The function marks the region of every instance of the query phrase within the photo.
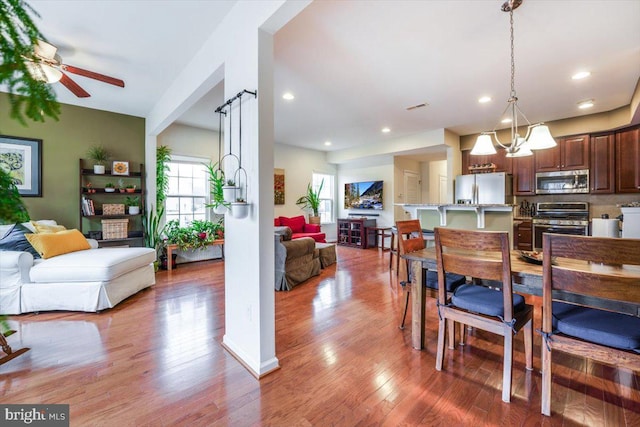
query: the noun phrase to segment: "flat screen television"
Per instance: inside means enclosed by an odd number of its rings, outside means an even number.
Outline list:
[[[383,210],[383,181],[367,181],[365,182],[345,183],[344,204],[344,209],[366,209]]]

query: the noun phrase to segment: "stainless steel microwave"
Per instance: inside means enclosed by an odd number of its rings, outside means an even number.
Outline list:
[[[583,170],[558,171],[550,172],[540,172],[536,173],[536,194],[552,194],[575,193],[589,193],[589,169]]]

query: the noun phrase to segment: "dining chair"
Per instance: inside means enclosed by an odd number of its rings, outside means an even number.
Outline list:
[[[473,284],[465,284],[458,287],[449,300],[444,288],[438,290],[438,304],[439,324],[436,363],[436,370],[441,371],[443,367],[445,344],[446,326],[455,322],[491,332],[503,337],[503,375],[502,398],[504,402],[510,402],[514,336],[524,328],[525,357],[527,370],[532,370],[533,314],[533,306],[525,303],[524,296],[512,293],[512,282],[509,237],[508,232],[464,230],[436,227],[435,232],[435,247],[437,262],[437,273],[440,281],[444,280],[445,272],[468,275],[474,278],[491,280],[501,284],[501,290]],[[449,327],[450,334],[455,334],[454,328]]]
[[[398,250],[400,256],[404,254],[420,250],[425,248],[426,242],[424,238],[422,228],[419,220],[405,220],[403,221],[396,221]],[[435,298],[437,297],[438,281],[438,276],[436,271],[423,269],[423,284],[429,292],[427,294]],[[405,306],[401,323],[399,329],[404,329],[405,320],[409,302],[411,276],[410,271],[409,262],[405,261],[406,280],[400,282],[406,297]],[[446,282],[445,288],[449,294],[458,287],[466,282],[466,277],[462,275],[450,274],[446,274],[445,278]]]
[[[544,233],[543,238],[543,323],[541,333],[543,340],[541,348],[542,356],[541,412],[545,415],[551,415],[552,351],[559,351],[594,360],[602,363],[640,372],[640,317],[615,312],[616,304],[609,305],[607,311],[594,307],[594,302],[611,300],[640,305],[640,239],[605,238]],[[581,305],[553,300],[558,294],[566,291],[579,295]]]

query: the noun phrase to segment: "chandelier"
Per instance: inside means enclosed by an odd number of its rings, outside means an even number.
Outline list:
[[[496,150],[493,144],[492,139],[507,152],[506,157],[520,157],[529,156],[533,154],[531,150],[537,150],[551,148],[557,145],[548,128],[544,123],[531,124],[518,106],[518,100],[515,88],[514,32],[513,17],[513,10],[521,5],[522,0],[508,0],[502,5],[501,10],[505,12],[509,12],[510,18],[510,35],[511,67],[511,90],[507,106],[501,115],[504,117],[508,111],[510,115],[509,119],[511,124],[511,138],[508,144],[503,144],[498,138],[496,130],[497,126],[490,132],[484,132],[479,135],[473,148],[470,155],[488,155],[495,154]],[[520,115],[527,124],[527,133],[523,138],[518,132],[518,119]]]

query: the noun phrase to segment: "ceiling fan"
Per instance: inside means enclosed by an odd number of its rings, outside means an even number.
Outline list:
[[[60,82],[68,89],[78,97],[89,97],[92,96],[68,76],[64,71],[121,87],[125,86],[124,81],[119,79],[108,76],[69,65],[63,63],[61,57],[56,53],[58,48],[39,39],[37,43],[34,47],[34,53],[38,61],[28,61],[27,66],[32,75],[37,79],[51,83]]]

